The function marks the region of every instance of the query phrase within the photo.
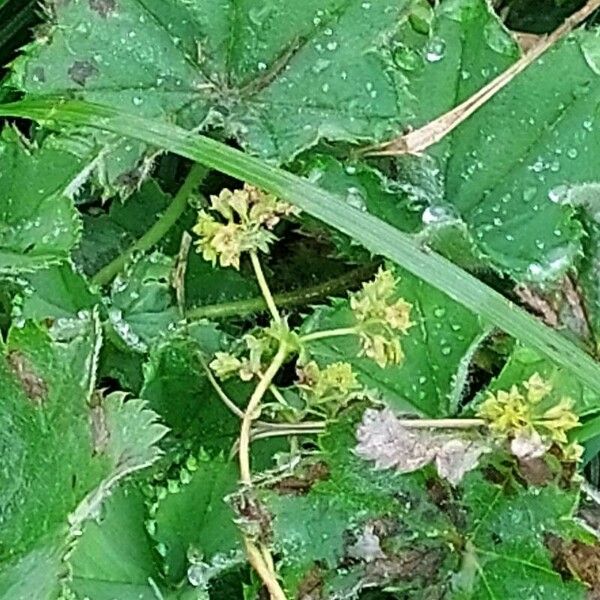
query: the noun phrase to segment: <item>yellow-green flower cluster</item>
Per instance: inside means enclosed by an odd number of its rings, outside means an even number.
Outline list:
[[[298,387],[303,393],[309,411],[326,416],[332,416],[353,397],[353,393],[360,389],[360,386],[350,364],[343,362],[332,363],[321,369],[316,362],[311,361],[298,369]]]
[[[291,330],[285,320],[280,323],[272,323],[269,327],[259,330],[253,334],[247,334],[242,337],[241,344],[237,344],[234,352],[216,352],[209,366],[219,379],[224,380],[236,375],[243,381],[249,381],[260,375],[275,353],[279,344],[285,343],[289,352],[295,352],[300,348],[298,334]]]
[[[402,298],[398,299],[396,292],[396,279],[391,271],[380,269],[373,281],[365,283],[360,291],[352,295],[350,299],[350,306],[358,323],[357,328],[362,348],[362,354],[374,360],[382,367],[392,364],[398,364],[403,360],[404,355],[399,338],[399,334],[406,334],[413,324],[410,319],[411,305]]]
[[[192,231],[200,237],[197,243],[198,252],[202,253],[204,259],[214,264],[218,262],[222,267],[232,266],[239,270],[241,254],[248,251],[268,252],[270,244],[276,239],[271,230],[276,226],[282,216],[296,213],[296,209],[290,204],[280,201],[275,197],[246,184],[242,190],[223,189],[218,196],[211,196],[210,211],[201,210],[198,215],[198,220]]]
[[[261,372],[263,365],[263,357],[271,351],[272,340],[267,337],[257,337],[251,334],[246,334],[243,339],[246,352],[241,358],[230,352],[216,352],[213,360],[209,365],[215,374],[219,379],[224,380],[236,375],[243,381],[250,381]]]
[[[574,401],[568,397],[563,397],[557,402],[551,398],[552,385],[536,372],[520,386],[513,385],[509,390],[500,390],[495,393],[490,393],[478,410],[477,416],[487,421],[489,429],[500,438],[516,440],[521,444],[523,440],[537,440],[547,448],[554,444],[562,450],[564,459],[577,460],[581,456],[582,448],[577,444],[568,442],[567,432],[580,425],[578,417],[573,411]]]

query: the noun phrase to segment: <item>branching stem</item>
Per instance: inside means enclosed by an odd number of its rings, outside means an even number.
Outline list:
[[[287,348],[285,343],[281,343],[273,360],[265,372],[264,377],[260,380],[251,396],[244,414],[240,431],[239,456],[241,482],[246,485],[252,485],[249,455],[250,432],[252,423],[255,419],[261,402],[273,379],[283,364],[287,356]]]
[[[207,168],[195,162],[174,199],[161,216],[145,233],[128,248],[112,261],[97,272],[92,278],[92,283],[101,286],[108,284],[125,266],[135,253],[147,251],[157,244],[168,232],[179,219],[185,210],[190,195],[206,176]]]
[[[372,276],[376,270],[375,265],[368,264],[352,270],[347,273],[315,285],[273,295],[273,299],[278,307],[287,307],[305,306],[323,299],[340,294],[346,294],[348,290]],[[235,316],[244,316],[269,310],[262,295],[261,296],[249,299],[201,306],[188,310],[186,315],[187,319],[220,319]]]
[[[253,268],[262,294],[273,319],[276,323],[280,323],[282,319],[264,275],[260,261],[256,252],[250,252],[250,256]]]
[[[285,594],[282,589],[273,572],[265,560],[263,553],[251,540],[245,539],[246,554],[251,565],[257,573],[267,588],[270,594],[272,600],[287,600]]]
[[[314,341],[322,339],[352,335],[357,335],[357,327],[348,327],[346,328],[342,328],[318,331],[312,333],[306,334],[300,337],[300,342],[307,342]]]

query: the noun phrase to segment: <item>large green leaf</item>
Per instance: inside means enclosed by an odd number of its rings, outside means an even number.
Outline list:
[[[154,550],[154,543],[147,533],[146,526],[148,514],[145,499],[136,486],[130,486],[118,491],[107,500],[105,509],[101,517],[86,524],[73,552],[69,557],[70,574],[68,592],[64,594],[65,599],[72,599],[71,593],[78,600],[198,600],[197,590],[188,585],[178,586],[178,589],[170,589],[164,582],[159,567],[158,555]]]
[[[309,343],[309,352],[317,361],[325,364],[340,361],[347,361],[351,363],[361,382],[365,387],[381,397],[388,405],[400,411],[416,412],[432,416],[450,415],[456,411],[467,376],[470,357],[485,333],[477,318],[461,306],[408,273],[399,271],[399,282],[397,286],[400,295],[412,304],[411,319],[414,323],[407,336],[399,336],[406,357],[400,365],[382,368],[369,358],[359,358],[360,346],[357,336],[336,337]],[[343,302],[332,308],[320,308],[306,321],[305,331],[323,330],[351,326],[354,321],[347,302]]]
[[[600,41],[594,32],[579,31],[556,45],[485,104],[470,118],[428,151],[438,159],[446,193],[440,204],[450,205],[467,224],[481,252],[487,254],[495,267],[519,279],[538,281],[556,278],[570,266],[580,249],[581,228],[572,208],[559,203],[560,189],[566,184],[582,183],[596,178],[596,166],[593,158],[600,150],[600,141],[594,130],[598,127],[594,101],[600,88],[599,68],[596,59]],[[440,4],[435,25],[437,39],[444,42],[444,53],[434,62],[423,61],[421,71],[411,77],[411,89],[424,109],[415,125],[421,125],[451,109],[483,85],[481,74],[489,75],[508,66],[518,56],[508,35],[492,22],[484,0],[461,0]]]
[[[34,594],[32,586],[40,585],[40,600],[47,598],[58,583],[61,557],[74,530],[96,510],[109,489],[121,478],[154,462],[159,455],[154,443],[165,433],[165,428],[155,423],[156,414],[145,409],[140,401],[123,402],[123,396],[116,394],[92,397],[100,337],[97,317],[88,313],[75,320],[63,319],[49,330],[32,324],[11,331],[0,364],[1,397],[0,422],[0,452],[3,458],[0,504],[3,525],[0,534],[0,597],[26,600]]]
[[[218,398],[206,376],[206,372],[201,360],[210,361],[215,352],[224,347],[224,336],[214,325],[206,322],[199,322],[168,336],[154,347],[144,368],[144,383],[141,395],[162,418],[171,429],[173,434],[181,439],[199,437],[201,443],[206,450],[213,451],[226,450],[231,446],[239,428],[238,418],[231,414]]]
[[[546,545],[547,536],[552,533],[570,536],[575,532],[574,523],[571,519],[579,497],[575,492],[562,490],[555,483],[538,489],[534,487],[513,489],[507,484],[492,484],[479,473],[469,475],[465,485],[465,493],[462,504],[467,516],[465,528],[466,540],[462,569],[455,578],[455,593],[451,597],[462,600],[471,599],[494,600],[502,598],[518,598],[543,589],[543,600],[582,600],[586,596],[584,587],[577,581],[564,581],[560,573],[556,572],[552,563],[552,558]]]
[[[352,453],[355,442],[354,430],[357,411],[350,411],[321,439],[321,452],[310,460],[298,466],[290,476],[294,481],[305,482],[306,492],[296,495],[286,485],[287,479],[266,484],[267,489],[261,490],[260,497],[272,515],[271,528],[274,549],[281,561],[279,566],[288,595],[292,598],[311,581],[316,589],[321,589],[324,597],[350,597],[362,588],[403,583],[414,591],[421,589],[422,598],[436,597],[435,590],[440,590],[442,566],[458,565],[459,559],[430,541],[442,532],[452,527],[448,518],[434,506],[424,491],[425,478],[420,474],[404,476],[391,472],[377,472],[369,468]],[[379,524],[390,536],[389,567],[406,559],[413,566],[394,577],[377,576],[376,572],[385,573],[384,563],[373,558],[360,560],[351,549],[369,526]],[[369,562],[373,567],[373,578],[367,585]],[[421,559],[421,566],[413,562],[418,555]]]
[[[190,128],[218,126],[252,152],[275,161],[285,161],[323,137],[332,140],[378,140],[399,131],[401,122],[408,116],[409,97],[406,92],[402,73],[391,59],[394,39],[414,7],[424,6],[411,0],[386,0],[372,3],[361,0],[312,0],[300,3],[287,0],[264,3],[253,0],[243,3],[200,0],[192,4],[169,0],[155,2],[132,0],[93,2],[75,0],[53,4],[53,21],[49,35],[30,46],[15,67],[14,80],[21,89],[32,95],[58,94],[78,97],[137,112],[141,115],[171,120]],[[139,153],[138,144],[122,145],[118,153],[107,157],[109,175],[117,176]]]
[[[58,137],[49,137],[41,147],[27,143],[15,130],[5,128],[0,135],[0,153],[2,157],[2,169],[0,173],[0,274],[30,271],[65,260],[78,239],[80,226],[72,198],[84,181],[89,163],[93,158],[90,148],[84,144]]]
[[[160,579],[160,574],[152,549],[152,543],[145,528],[146,510],[143,495],[134,487],[127,487],[114,494],[106,503],[105,511],[101,520],[88,522],[85,526],[81,537],[78,541],[74,552],[69,558],[69,563],[72,570],[72,581],[69,586],[78,598],[91,598],[95,600],[111,600],[115,598],[122,600],[156,600],[156,593],[150,582],[156,586]]]
[[[238,552],[242,549],[240,532],[234,522],[235,514],[224,498],[236,490],[238,482],[238,470],[235,462],[226,461],[221,457],[212,458],[202,453],[198,460],[188,461],[184,474],[179,475],[183,481],[172,494],[165,491],[153,511],[153,536],[159,544],[159,549],[164,558],[165,577],[174,584],[185,578],[189,564],[189,556],[193,555],[208,565],[212,562],[227,564],[229,558],[235,561]]]

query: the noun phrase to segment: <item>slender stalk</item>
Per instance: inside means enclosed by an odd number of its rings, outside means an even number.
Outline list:
[[[0,115],[35,119],[42,123],[63,123],[94,128],[143,141],[155,147],[160,147],[262,188],[296,205],[305,212],[351,237],[375,254],[390,259],[479,316],[484,323],[498,327],[573,374],[592,390],[600,392],[600,366],[574,343],[557,332],[550,329],[506,298],[456,265],[427,248],[422,247],[409,235],[376,217],[348,206],[344,199],[321,188],[311,182],[217,141],[171,124],[130,114],[114,108],[79,101],[47,97],[0,105]]]
[[[289,405],[285,398],[279,389],[274,385],[270,385],[269,390],[279,403],[285,406]]]
[[[108,284],[117,274],[123,270],[126,264],[136,252],[143,252],[149,250],[161,240],[180,218],[186,207],[190,195],[206,175],[207,169],[202,165],[194,164],[174,199],[154,225],[121,254],[95,274],[92,278],[92,283],[102,286]]]
[[[259,420],[255,420],[256,426],[255,431],[271,431],[288,430],[293,427],[296,430],[314,430],[312,429],[324,430],[326,426],[326,422],[314,421],[306,421],[292,424],[288,423],[276,423]],[[243,419],[244,413],[233,401],[226,393],[213,374],[203,357],[200,355],[200,361],[213,388],[221,400],[232,413],[239,418]],[[268,387],[271,392],[275,388],[272,385]]]
[[[308,342],[328,338],[345,336],[352,335],[356,335],[357,333],[356,327],[348,327],[346,328],[342,328],[318,331],[307,334],[300,337],[300,342]]]
[[[291,427],[288,429],[278,429],[259,431],[252,431],[251,436],[252,441],[274,437],[282,437],[306,435],[323,433],[324,428],[314,428],[298,429]]]
[[[304,306],[316,301],[338,294],[345,294],[348,289],[372,276],[376,270],[375,266],[369,264],[352,270],[348,273],[316,285],[292,291],[273,295],[274,302],[279,307],[289,308],[299,306]],[[216,319],[234,316],[243,316],[268,310],[264,296],[254,298],[218,304],[207,305],[194,308],[187,311],[186,315],[187,319]]]
[[[239,448],[239,458],[241,482],[246,485],[252,485],[249,452],[251,426],[261,402],[273,379],[283,364],[287,356],[287,346],[282,342],[273,360],[265,372],[264,377],[260,380],[249,401],[243,417],[240,433]]]
[[[399,419],[398,423],[405,428],[418,429],[426,428],[449,429],[464,429],[481,427],[486,425],[486,420],[474,418],[470,419],[462,419],[458,418],[456,419]]]
[[[276,323],[280,323],[282,319],[266,280],[260,261],[256,252],[250,252],[250,257],[257,281],[262,294],[273,319]]]
[[[201,355],[199,359],[204,369],[208,379],[218,396],[225,405],[233,414],[241,419],[244,419],[244,413],[229,397],[216,379],[209,366]]]
[[[257,573],[267,588],[270,594],[272,600],[287,600],[286,596],[281,587],[274,574],[265,561],[262,551],[250,540],[246,538],[245,543],[246,554],[251,565]]]

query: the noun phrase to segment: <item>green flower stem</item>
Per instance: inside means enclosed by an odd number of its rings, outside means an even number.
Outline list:
[[[487,422],[483,419],[473,418],[459,418],[455,419],[399,419],[398,423],[405,428],[416,429],[432,428],[433,429],[466,429],[486,426]]]
[[[300,342],[302,343],[314,341],[327,338],[336,337],[346,336],[351,335],[357,335],[358,331],[356,327],[349,327],[345,328],[342,328],[318,331],[311,333],[305,335],[300,337]]]
[[[201,364],[211,385],[221,400],[230,411],[236,416],[242,420],[244,416],[244,413],[229,397],[216,379],[209,366],[206,362],[203,356],[199,355],[199,359]]]
[[[250,486],[252,485],[249,453],[251,426],[263,398],[274,378],[286,359],[288,353],[288,349],[285,343],[281,343],[273,360],[260,380],[251,396],[245,411],[241,426],[239,442],[239,453],[240,477],[242,484]]]
[[[286,429],[274,429],[257,431],[253,431],[251,435],[252,441],[273,437],[315,435],[323,432],[325,428],[323,427],[318,427],[299,429],[292,427]]]
[[[263,272],[260,261],[256,252],[250,252],[250,256],[255,275],[269,311],[271,314],[273,319],[276,323],[280,323],[282,319]]]
[[[92,283],[101,286],[108,284],[117,274],[123,270],[126,264],[136,252],[145,252],[154,246],[163,238],[179,219],[185,210],[190,195],[201,182],[207,173],[207,168],[196,162],[191,169],[174,199],[154,225],[127,249],[92,277]]]
[[[357,268],[340,276],[316,285],[292,291],[273,295],[273,300],[278,307],[292,308],[298,306],[304,306],[337,294],[346,294],[348,289],[369,278],[375,273],[376,267],[369,264]],[[217,304],[211,304],[190,309],[186,314],[187,319],[216,319],[234,316],[243,316],[266,311],[268,307],[264,298],[262,296],[249,299]]]
[[[269,390],[274,397],[275,397],[278,402],[284,406],[289,406],[289,405],[278,388],[273,384],[269,386]]]

